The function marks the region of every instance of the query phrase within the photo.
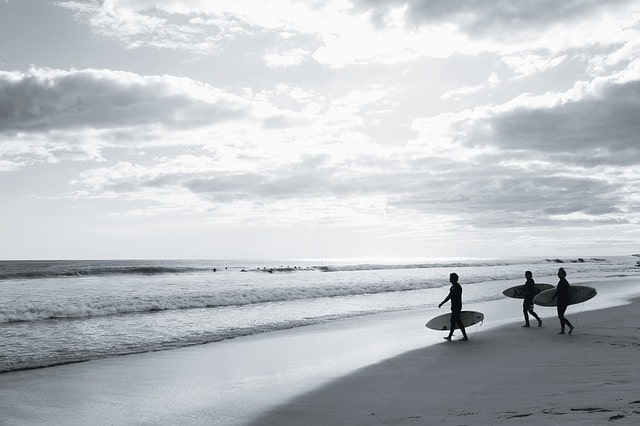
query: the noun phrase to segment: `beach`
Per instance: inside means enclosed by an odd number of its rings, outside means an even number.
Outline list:
[[[577,328],[572,335],[560,335],[554,308],[537,308],[545,323],[542,328],[521,329],[521,301],[507,298],[470,304],[467,308],[485,312],[485,324],[469,328],[470,342],[444,342],[441,333],[423,328],[427,317],[444,311],[432,308],[364,317],[243,337],[213,344],[109,358],[38,369],[10,372],[0,375],[0,423],[9,425],[92,424],[267,424],[493,424],[503,422],[555,424],[601,424],[610,420],[629,425],[640,420],[640,374],[636,365],[640,348],[640,320],[637,301],[629,305],[629,298],[640,296],[640,284],[636,277],[598,285],[599,295],[585,304],[570,306],[567,316]]]
[[[640,352],[640,330],[639,303],[637,299],[631,304],[581,313],[578,328],[570,335],[558,335],[556,322],[548,318],[546,327],[522,329],[517,324],[510,324],[476,336],[472,341],[444,343],[413,351],[364,369],[292,401],[257,420],[254,425],[326,425],[341,424],[356,425],[401,424],[487,425],[502,424],[588,424],[599,425],[611,422],[618,424],[638,424],[640,420],[640,370],[637,363]]]

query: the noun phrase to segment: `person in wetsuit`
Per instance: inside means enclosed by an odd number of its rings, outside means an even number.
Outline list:
[[[450,300],[451,302],[451,321],[450,332],[448,336],[443,339],[451,340],[457,324],[463,335],[462,341],[467,341],[468,339],[464,326],[461,319],[462,303],[462,287],[458,282],[459,276],[455,273],[450,273],[450,279],[451,287],[448,296],[437,306],[441,308],[443,304]]]
[[[574,328],[570,322],[565,318],[565,313],[567,308],[569,304],[569,289],[570,285],[566,279],[566,272],[563,268],[559,268],[558,273],[559,281],[557,286],[555,295],[552,297],[557,297],[557,307],[558,317],[560,321],[561,331],[557,334],[565,334],[565,325],[569,327],[569,331],[568,334],[571,334]]]
[[[538,327],[542,327],[542,322],[540,318],[534,311],[534,306],[533,299],[538,292],[539,294],[539,289],[535,287],[535,283],[532,277],[531,271],[526,271],[525,274],[526,281],[524,285],[524,292],[523,311],[525,322],[524,327],[530,327],[529,314],[531,314],[538,322]]]

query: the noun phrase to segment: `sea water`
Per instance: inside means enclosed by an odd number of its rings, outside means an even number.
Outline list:
[[[501,299],[506,283],[524,283],[524,270],[532,271],[537,282],[555,284],[558,266],[564,267],[572,284],[589,281],[603,282],[612,277],[640,276],[637,256],[559,259],[472,259],[380,261],[336,260],[133,260],[63,261],[0,261],[0,372],[31,368],[216,342],[243,336],[333,321],[338,328],[342,319],[437,305],[447,293],[449,272],[457,272],[464,289],[464,303]]]

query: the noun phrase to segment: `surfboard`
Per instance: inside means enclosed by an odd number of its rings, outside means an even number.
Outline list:
[[[569,304],[575,304],[584,302],[591,299],[597,295],[597,291],[593,288],[588,286],[571,285],[569,288]],[[556,290],[555,288],[541,292],[535,296],[533,301],[536,305],[543,306],[557,306],[557,298],[554,297]]]
[[[426,327],[435,330],[449,330],[451,325],[451,313],[446,313],[433,318],[425,324]],[[474,311],[461,311],[461,316],[462,322],[465,327],[470,326],[483,321],[484,317],[482,313]]]
[[[519,285],[517,286],[511,287],[503,291],[503,294],[508,297],[513,298],[520,299],[524,299],[524,291],[525,285]],[[537,293],[554,288],[554,286],[550,284],[537,283],[533,285],[539,290]]]

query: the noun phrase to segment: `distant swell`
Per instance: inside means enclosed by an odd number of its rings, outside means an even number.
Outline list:
[[[316,269],[325,272],[367,271],[376,270],[410,269],[451,268],[476,267],[499,266],[510,265],[514,263],[500,262],[489,262],[485,263],[477,262],[472,263],[458,262],[451,262],[449,263],[433,263],[411,264],[367,264],[345,265],[337,265],[317,266]]]
[[[78,268],[47,270],[40,270],[0,273],[0,279],[27,279],[67,277],[99,276],[116,275],[154,275],[174,273],[186,273],[202,271],[207,271],[211,269],[184,267],[141,266],[140,266],[121,266],[117,267]]]
[[[522,260],[515,260],[511,261],[483,261],[461,262],[422,263],[402,264],[362,264],[317,266],[316,269],[325,272],[358,271],[383,270],[402,269],[419,269],[442,268],[458,268],[508,266],[520,264]],[[574,263],[597,262],[605,261],[605,259],[593,258],[586,259],[582,258],[574,259],[559,259],[527,260],[527,263],[533,264],[556,263]]]

